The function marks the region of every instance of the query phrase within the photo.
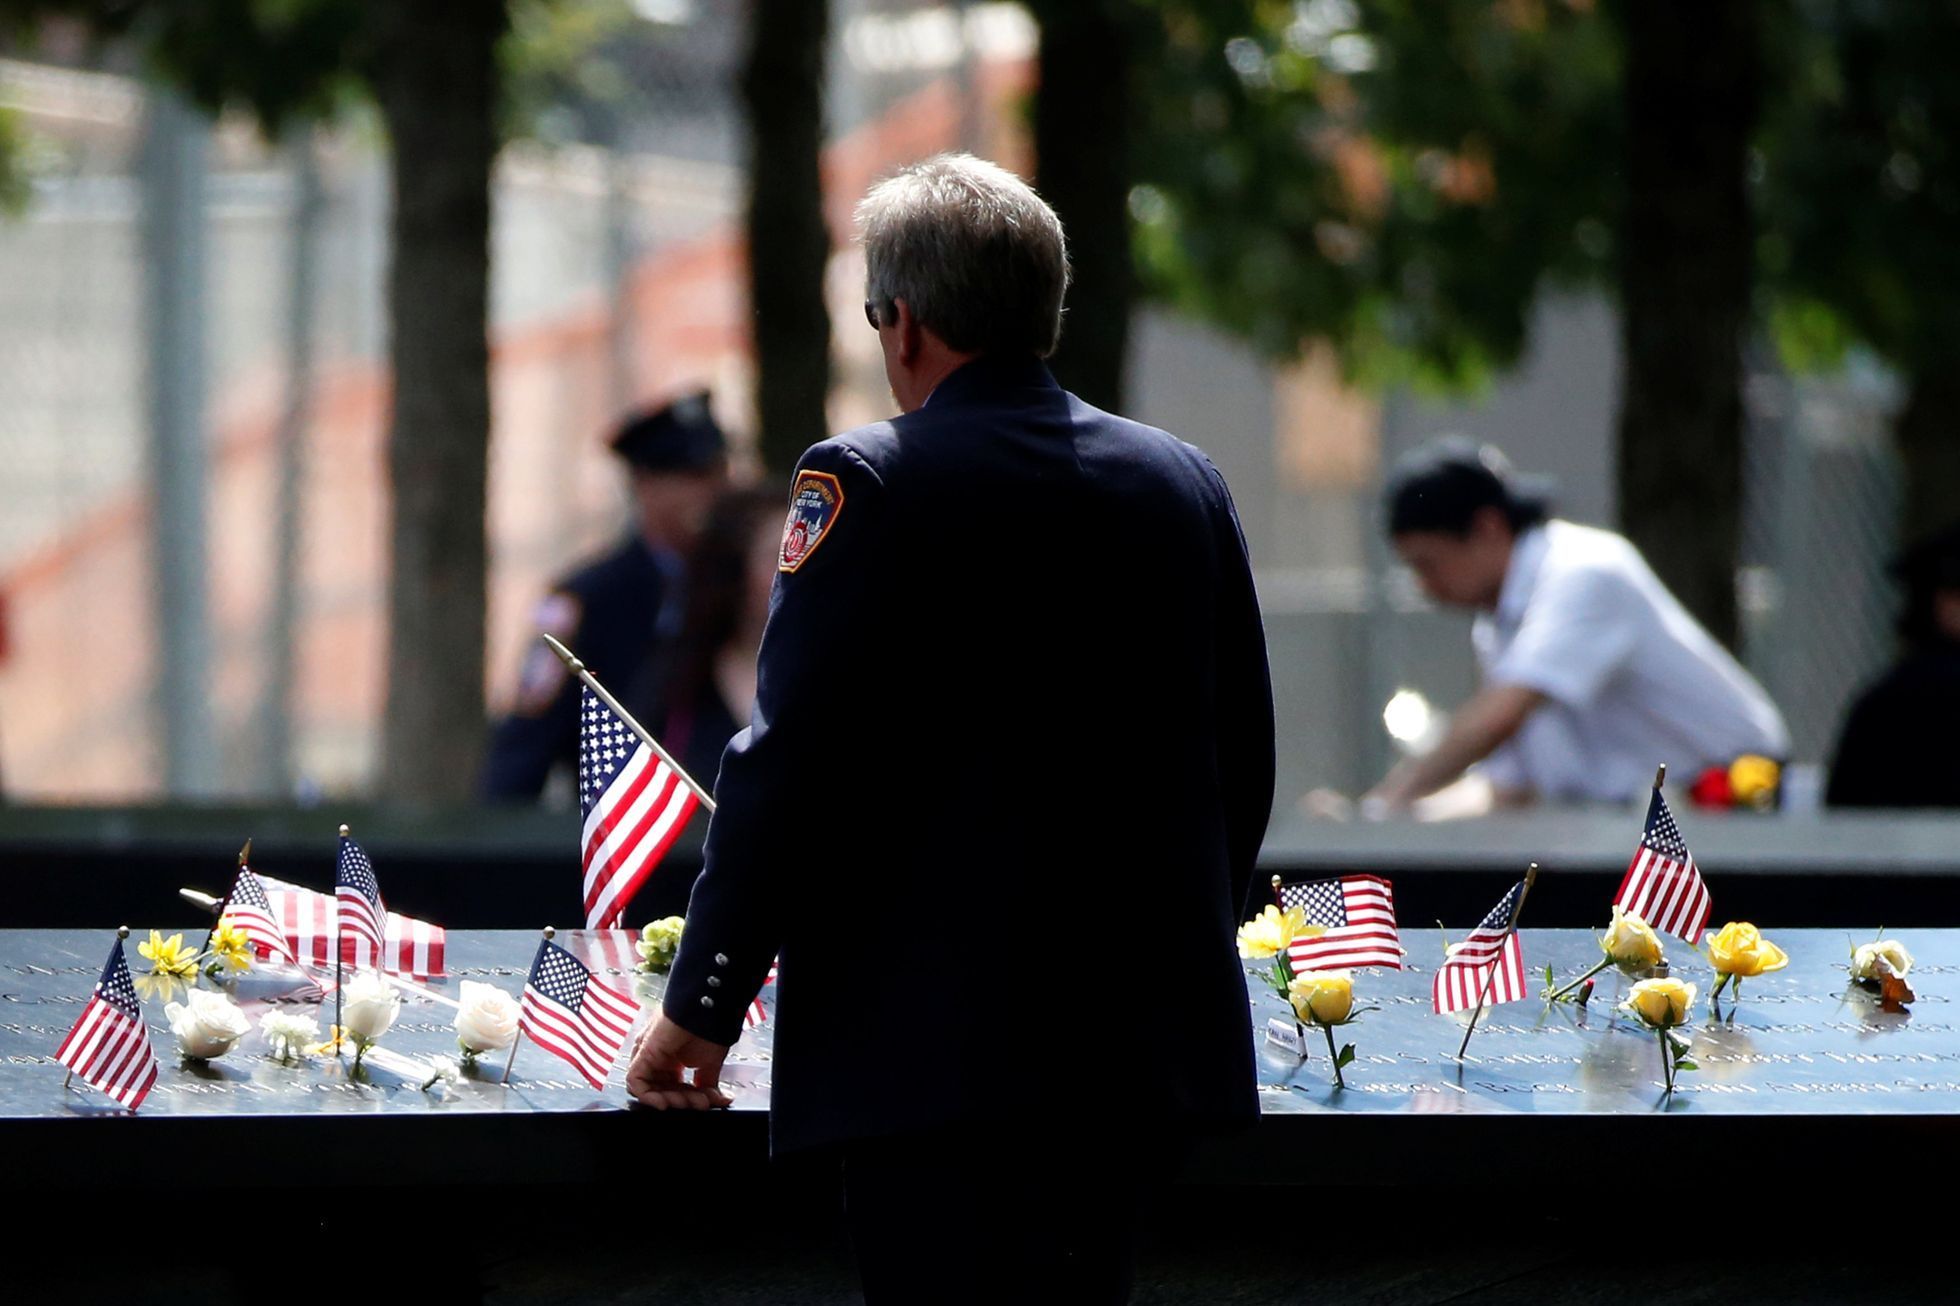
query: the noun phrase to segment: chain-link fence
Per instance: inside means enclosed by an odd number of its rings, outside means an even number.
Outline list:
[[[0,758],[12,796],[73,799],[359,791],[370,782],[385,676],[387,167],[377,121],[363,113],[275,144],[241,118],[212,123],[124,75],[0,60],[0,99],[32,142],[33,197],[23,217],[0,221],[0,579],[8,636],[0,645]],[[677,0],[643,7],[635,39],[604,48],[628,90],[614,103],[549,105],[500,158],[493,207],[490,708],[502,706],[531,633],[531,611],[553,575],[624,528],[623,487],[602,440],[624,410],[706,384],[743,461],[753,430],[741,209],[745,143],[737,88],[749,7],[740,0]],[[1016,155],[1033,38],[1032,22],[1014,5],[844,0],[833,6],[827,196],[834,229],[847,237],[850,203],[878,173],[932,151],[974,143],[1001,158]],[[884,415],[887,397],[870,336],[839,332],[834,420],[848,424]],[[862,269],[846,248],[829,279],[836,321],[855,317]]]
[[[175,791],[248,795],[361,790],[371,778],[384,678],[387,175],[376,123],[358,114],[304,137],[269,144],[242,120],[183,127],[174,195],[157,193],[157,98],[128,77],[0,61],[0,100],[28,130],[35,192],[24,217],[0,220],[0,579],[8,636],[0,645],[0,757],[9,791],[27,797],[123,799]],[[551,576],[623,526],[620,486],[600,441],[620,411],[692,384],[707,384],[738,443],[752,428],[742,256],[741,0],[674,0],[671,29],[634,57],[635,105],[603,146],[551,115],[501,156],[494,207],[491,708],[510,692],[536,600]],[[1343,393],[1329,371],[1268,369],[1231,341],[1151,313],[1137,330],[1132,410],[1207,447],[1236,488],[1262,574],[1282,719],[1282,805],[1314,784],[1353,790],[1375,780],[1392,755],[1381,712],[1400,689],[1452,707],[1475,683],[1462,619],[1423,609],[1390,566],[1373,512],[1381,465],[1438,429],[1467,429],[1564,481],[1563,509],[1609,526],[1617,345],[1610,309],[1596,302],[1548,304],[1527,366],[1476,401],[1442,407],[1395,395],[1384,405]],[[1888,656],[1892,599],[1883,574],[1897,497],[1880,387],[1859,382],[1754,384],[1744,525],[1744,654],[1789,716],[1798,760],[1823,760],[1850,695]],[[1034,28],[1014,5],[833,0],[826,199],[834,231],[845,237],[851,201],[883,170],[934,150],[964,145],[1023,168]],[[157,487],[159,407],[195,408],[203,522],[196,615],[159,600],[162,575],[190,530]],[[885,415],[889,404],[872,336],[853,330],[862,268],[843,239],[831,271],[839,427]],[[186,773],[164,748],[166,706],[208,718],[210,751]],[[173,616],[198,629],[180,633],[199,691],[167,690],[160,669]],[[156,316],[158,261],[205,269],[175,291],[175,319]],[[198,216],[159,248],[159,205],[175,202]],[[157,367],[193,368],[195,383],[158,397]]]

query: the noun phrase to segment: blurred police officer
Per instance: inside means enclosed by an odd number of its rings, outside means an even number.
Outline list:
[[[535,626],[569,646],[632,711],[650,703],[662,657],[679,632],[685,600],[686,558],[726,478],[726,442],[710,411],[706,392],[696,392],[626,421],[610,443],[629,471],[634,529],[613,552],[572,572],[553,586],[536,611]],[[495,801],[535,801],[555,768],[577,766],[578,682],[541,641],[526,658],[511,712],[494,730],[481,784],[484,798]]]
[[[1454,715],[1443,738],[1431,752],[1399,763],[1363,801],[1364,813],[1393,810],[1444,787],[1479,761],[1500,799],[1631,801],[1645,795],[1659,762],[1690,776],[1750,753],[1781,759],[1789,748],[1783,719],[1763,689],[1669,593],[1632,544],[1618,534],[1550,517],[1545,485],[1517,475],[1499,450],[1458,437],[1443,437],[1409,454],[1392,471],[1385,495],[1392,543],[1431,600],[1476,611],[1473,641],[1484,684]]]
[[[716,1074],[773,957],[782,958],[771,1083],[775,1149],[836,1148],[866,1294],[871,1301],[1122,1300],[1127,1294],[1131,1209],[1141,1177],[1176,1168],[1168,1140],[1257,1118],[1247,996],[1233,940],[1270,810],[1274,773],[1273,715],[1263,633],[1245,547],[1224,481],[1201,452],[1165,433],[1094,409],[1059,388],[1042,362],[1057,342],[1068,263],[1057,217],[1026,185],[994,165],[956,154],[917,164],[873,189],[860,208],[871,319],[901,416],[819,443],[795,475],[751,726],[729,746],[680,956],[629,1074],[629,1092],[656,1108],[725,1105]]]
[[[1894,563],[1893,572],[1904,585],[1906,603],[1899,626],[1905,647],[1898,662],[1858,697],[1844,724],[1831,767],[1827,801],[1832,806],[1908,808],[1960,807],[1960,751],[1953,743],[1960,735],[1960,522],[1919,542]]]

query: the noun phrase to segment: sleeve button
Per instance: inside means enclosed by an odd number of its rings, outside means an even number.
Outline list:
[[[717,976],[709,976],[707,980],[708,987],[717,988],[721,986],[721,979]]]
[[[729,963],[729,957],[724,953],[716,953],[714,960],[716,965],[726,967]]]
[[[713,1008],[714,1004],[714,1000],[711,996],[703,995],[700,1000],[700,1004],[705,1008]]]

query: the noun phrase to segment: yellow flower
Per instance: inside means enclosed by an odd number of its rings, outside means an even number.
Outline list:
[[[187,979],[195,976],[200,956],[196,950],[184,948],[182,933],[174,934],[165,941],[157,930],[152,930],[149,941],[138,945],[139,954],[151,962],[151,974]]]
[[[303,1050],[306,1056],[336,1055],[345,1042],[349,1041],[339,1025],[331,1025],[329,1029],[327,1038],[321,1042],[307,1046]]]
[[[1783,969],[1788,965],[1789,958],[1780,948],[1764,939],[1755,925],[1745,922],[1730,922],[1709,940],[1710,961],[1715,972],[1720,975],[1731,975],[1741,978],[1752,977]]]
[[[1696,987],[1677,978],[1667,977],[1644,980],[1633,985],[1622,1007],[1656,1029],[1669,1029],[1684,1023],[1695,1000]]]
[[[1323,1025],[1339,1024],[1348,1018],[1353,1007],[1352,976],[1347,971],[1304,971],[1294,976],[1289,986],[1289,998],[1299,1019]]]
[[[1733,800],[1738,805],[1768,808],[1774,804],[1780,777],[1780,768],[1774,760],[1756,755],[1745,755],[1735,760],[1729,771],[1729,784]]]
[[[636,944],[643,969],[656,973],[668,971],[676,957],[685,925],[684,917],[671,916],[650,922],[644,927]]]
[[[1903,979],[1913,967],[1913,957],[1899,940],[1881,940],[1857,946],[1854,950],[1850,969],[1853,979],[1864,980],[1882,979],[1886,973]]]
[[[252,957],[252,946],[244,931],[225,920],[219,923],[211,938],[209,952],[211,957],[221,962],[226,970],[243,971],[249,969]]]
[[[1661,961],[1663,954],[1662,943],[1652,928],[1638,916],[1626,912],[1616,904],[1612,909],[1612,921],[1600,939],[1600,945],[1610,960],[1628,972],[1652,966]]]
[[[1323,927],[1306,924],[1304,909],[1295,907],[1282,911],[1276,906],[1268,904],[1260,914],[1241,926],[1238,932],[1239,952],[1242,958],[1253,959],[1270,958],[1283,951],[1292,940],[1301,937],[1313,937],[1325,932]]]

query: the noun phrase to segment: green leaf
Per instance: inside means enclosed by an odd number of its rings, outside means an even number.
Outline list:
[[[1677,1071],[1684,1070],[1698,1070],[1698,1065],[1691,1060],[1683,1058],[1675,1061],[1674,1066]]]
[[[1355,1058],[1355,1046],[1347,1043],[1340,1051],[1335,1063],[1337,1069],[1345,1067],[1353,1062]]]

